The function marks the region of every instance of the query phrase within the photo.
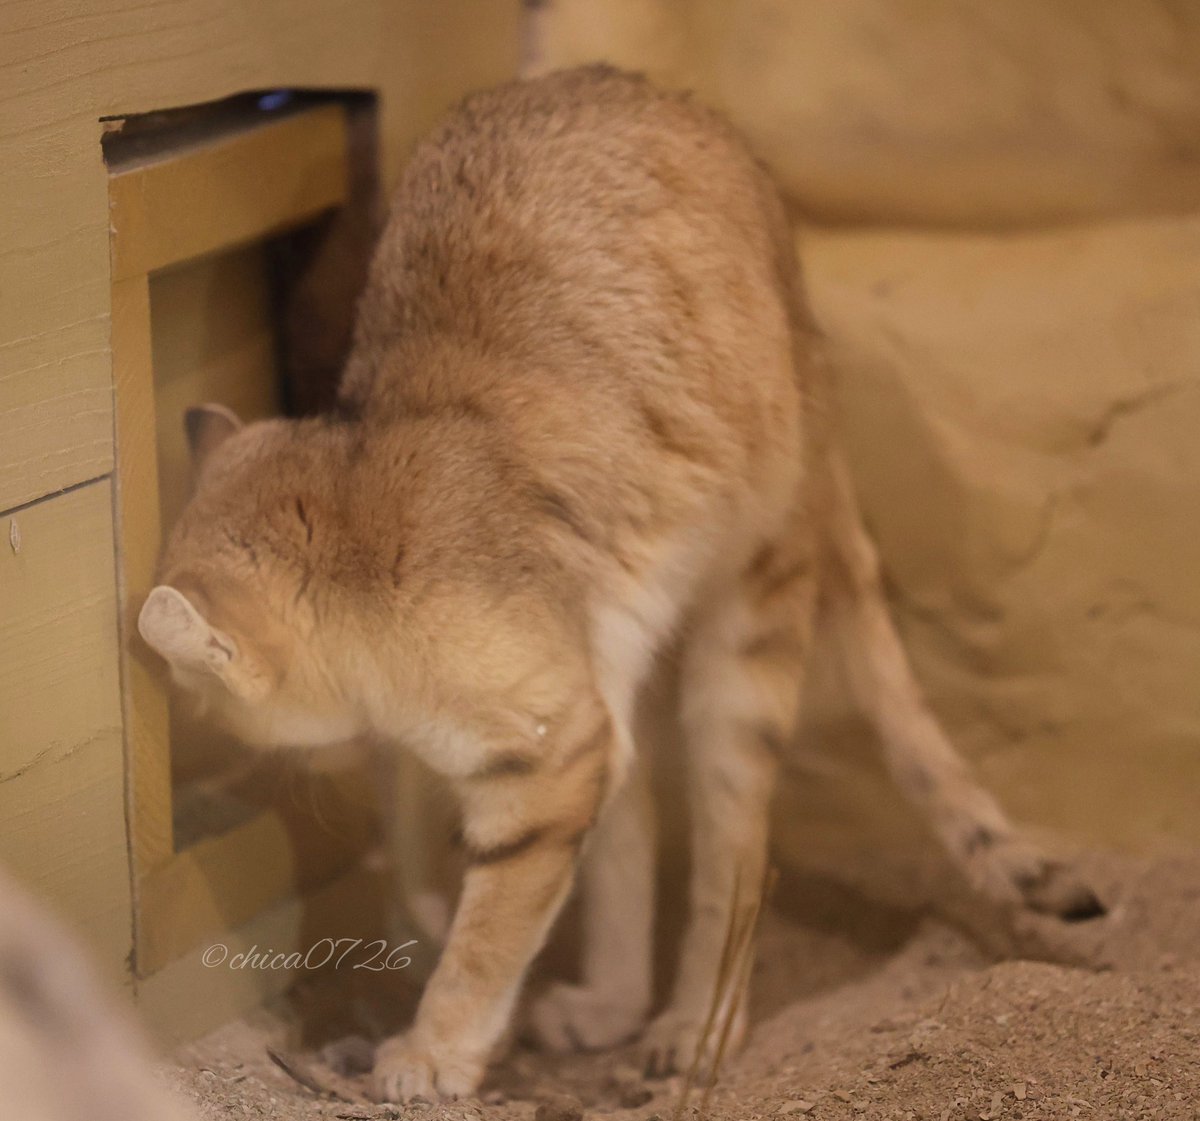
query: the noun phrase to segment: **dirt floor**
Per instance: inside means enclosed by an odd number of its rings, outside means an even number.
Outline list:
[[[1071,928],[1039,921],[1001,933],[1002,921],[962,905],[907,908],[885,897],[905,894],[809,876],[783,877],[764,925],[754,984],[754,1028],[745,1051],[727,1063],[706,1104],[695,1092],[679,1117],[747,1121],[769,1117],[967,1121],[1032,1118],[1200,1118],[1200,859],[1190,855],[1152,858],[1092,857],[1084,865],[1111,910],[1106,918]],[[255,1119],[370,1121],[390,1119],[517,1121],[604,1117],[619,1121],[671,1121],[680,1103],[681,1080],[643,1081],[632,1049],[553,1060],[518,1047],[491,1074],[478,1100],[397,1108],[354,1101],[363,1081],[338,1081],[320,1061],[320,1052],[297,1041],[296,1023],[309,1020],[329,995],[319,983],[285,1006],[230,1025],[183,1051],[172,1077],[204,1121]],[[340,992],[340,1015],[327,1019],[325,1036],[380,1028],[370,1005],[382,996]],[[300,1083],[312,1074],[341,1089],[344,1100],[316,1093]],[[293,1067],[290,1075],[270,1058],[271,1048]],[[394,1004],[411,1006],[412,993],[400,992]]]

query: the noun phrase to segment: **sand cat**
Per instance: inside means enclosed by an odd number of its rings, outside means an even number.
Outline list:
[[[408,749],[449,780],[460,801],[468,869],[447,942],[410,1032],[379,1047],[374,1091],[384,1101],[471,1093],[511,1016],[526,971],[570,890],[581,855],[589,926],[582,984],[551,989],[532,1014],[549,1046],[606,1046],[638,1032],[650,1001],[651,841],[632,806],[632,707],[657,651],[682,635],[682,704],[694,829],[691,916],[672,1000],[642,1037],[652,1070],[686,1068],[707,1043],[703,1029],[733,908],[753,910],[766,868],[768,803],[780,753],[795,728],[814,619],[822,611],[842,638],[857,695],[882,730],[894,776],[983,893],[1068,917],[1099,909],[1089,890],[1027,843],[966,772],[921,699],[885,607],[876,560],[831,435],[824,383],[783,207],[768,176],[722,119],[686,99],[609,68],[590,67],[505,86],[467,99],[415,153],[399,187],[369,278],[335,412],[323,418],[240,424],[222,409],[193,410],[189,419],[198,489],[167,543],[159,579],[140,614],[140,632],[220,721],[252,744],[318,746],[360,735]],[[725,997],[735,1043],[746,1022],[737,992]]]

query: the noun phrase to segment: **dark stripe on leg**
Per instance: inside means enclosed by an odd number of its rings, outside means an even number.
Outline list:
[[[538,760],[516,752],[498,754],[467,777],[472,781],[477,781],[508,777],[519,777],[529,775],[537,768]]]

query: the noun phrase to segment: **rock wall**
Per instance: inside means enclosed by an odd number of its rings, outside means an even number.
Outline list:
[[[1189,0],[776,0],[546,0],[536,5],[528,69],[536,71],[600,58],[646,70],[664,83],[692,88],[729,113],[774,167],[795,201],[809,216],[846,221],[894,221],[991,226],[1121,213],[1187,210],[1200,201],[1200,4]]]
[[[892,232],[809,232],[800,238],[813,302],[838,373],[844,434],[869,521],[883,553],[895,605],[921,678],[956,739],[1018,816],[1129,844],[1158,835],[1200,838],[1200,438],[1200,215],[1003,236]]]
[[[838,372],[844,430],[867,517],[880,543],[897,613],[922,681],[954,738],[1017,817],[1095,842],[1138,846],[1166,837],[1200,842],[1200,264],[1200,5],[1186,0],[959,0],[739,0],[549,0],[533,16],[531,71],[600,58],[644,69],[667,83],[691,87],[729,113],[773,166],[803,223],[798,236],[813,304]],[[781,838],[793,853],[858,849],[918,833],[883,780],[870,740],[842,702],[834,672],[820,666],[806,741],[783,793]]]

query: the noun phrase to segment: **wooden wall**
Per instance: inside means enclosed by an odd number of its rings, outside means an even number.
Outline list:
[[[392,183],[414,139],[459,95],[514,74],[519,46],[519,0],[179,0],[135,4],[94,0],[9,0],[0,7],[0,404],[0,858],[89,941],[109,975],[128,981],[131,911],[126,831],[112,502],[114,373],[111,360],[108,183],[100,145],[100,118],[199,103],[250,89],[301,87],[370,89],[379,94],[383,180]]]

